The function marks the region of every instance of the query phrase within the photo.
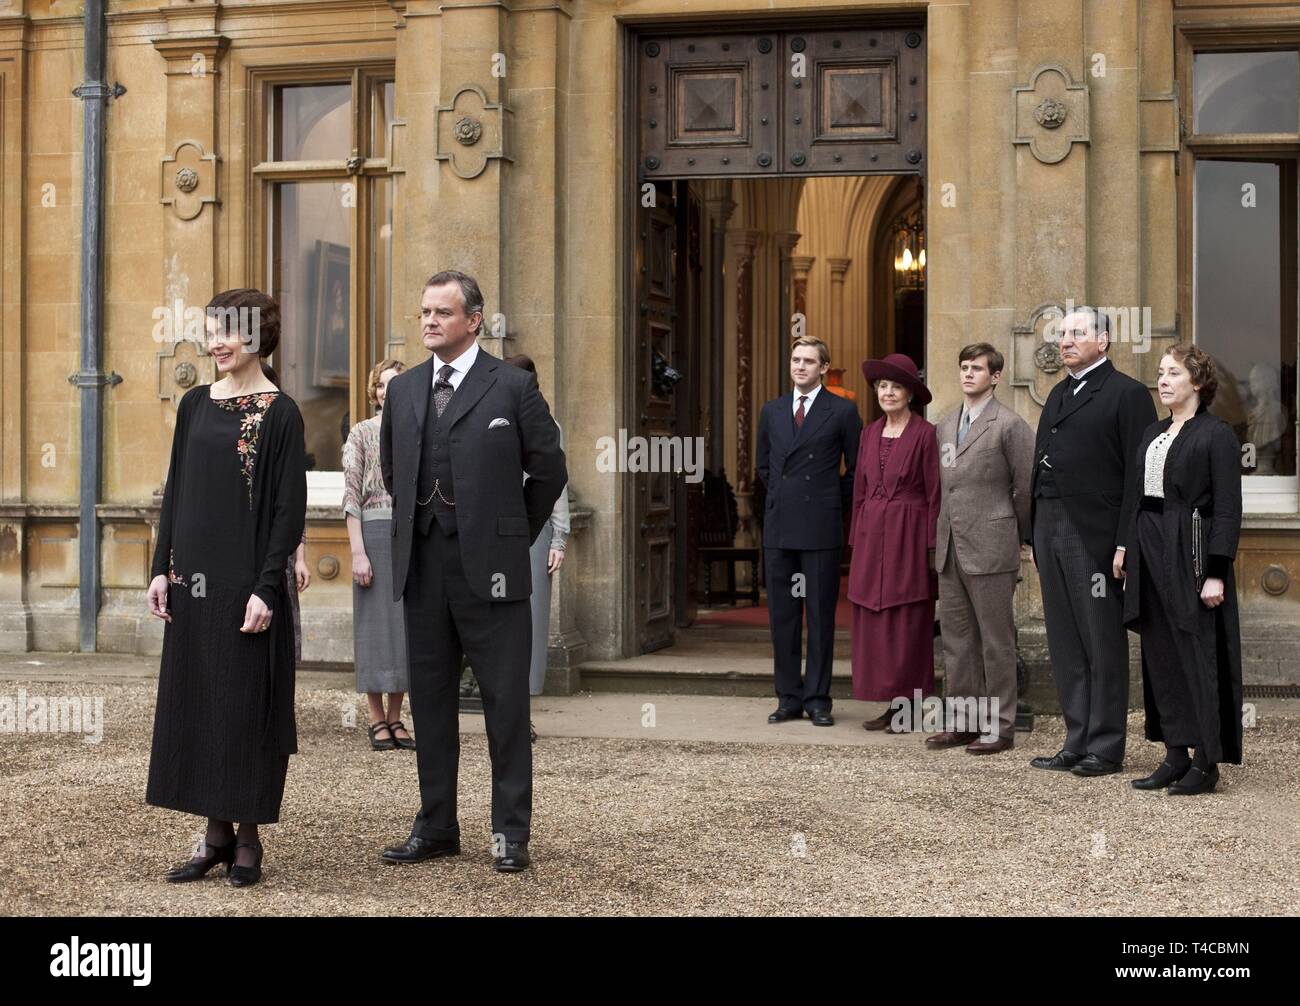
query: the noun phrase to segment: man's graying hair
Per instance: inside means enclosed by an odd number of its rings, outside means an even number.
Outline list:
[[[1105,350],[1109,351],[1111,341],[1110,311],[1086,306],[1076,306],[1072,313],[1084,314],[1092,320],[1094,334],[1099,339],[1104,334],[1108,342]]]
[[[426,282],[424,289],[431,287],[452,284],[458,285],[461,290],[466,317],[476,312],[482,313],[484,308],[484,300],[479,286],[474,278],[462,272],[454,270],[445,270],[432,275]],[[476,336],[481,330],[483,322],[481,318]]]

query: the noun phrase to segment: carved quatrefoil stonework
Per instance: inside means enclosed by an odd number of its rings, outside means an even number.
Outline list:
[[[1043,64],[1030,75],[1028,83],[1013,88],[1014,116],[1014,144],[1027,144],[1034,157],[1041,162],[1051,164],[1060,162],[1068,156],[1074,143],[1089,143],[1089,93],[1086,84],[1074,82],[1065,67],[1054,64]]]
[[[453,171],[461,178],[471,179],[481,175],[491,160],[497,159],[509,162],[513,160],[508,153],[511,111],[504,103],[490,101],[486,93],[476,85],[466,84],[457,90],[450,104],[439,106],[436,111],[437,159],[448,162]]]
[[[1063,366],[1056,341],[1057,325],[1048,331],[1049,323],[1058,323],[1065,313],[1063,305],[1049,302],[1041,304],[1031,311],[1026,321],[1013,327],[1010,359],[1011,385],[1025,388],[1034,402],[1041,406],[1045,404],[1047,397],[1057,380],[1055,375]]]
[[[160,203],[171,207],[176,216],[183,220],[190,220],[199,216],[206,204],[218,202],[218,160],[215,154],[206,154],[199,142],[187,140],[177,144],[172,155],[161,160]]]

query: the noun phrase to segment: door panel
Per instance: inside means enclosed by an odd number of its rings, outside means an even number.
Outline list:
[[[875,173],[913,173],[923,170],[925,126],[925,33],[921,27],[876,29],[827,28],[804,32],[744,32],[639,38],[637,50],[638,167],[646,178]]]

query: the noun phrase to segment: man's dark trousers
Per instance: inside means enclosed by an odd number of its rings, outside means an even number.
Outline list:
[[[774,677],[780,708],[788,710],[829,710],[835,627],[835,610],[839,595],[841,548],[806,550],[771,547],[764,550],[766,585],[774,653]],[[805,612],[808,626],[806,681],[802,673],[803,655],[802,629]]]
[[[473,595],[465,578],[457,535],[446,533],[437,519],[422,534],[417,527],[412,550],[412,566],[405,593],[405,618],[408,643],[411,711],[416,728],[421,804],[413,832],[426,839],[457,838],[456,789],[459,745],[458,695],[463,654],[467,654],[482,695],[492,768],[492,829],[507,842],[528,841],[530,833],[532,776],[528,681],[531,652],[530,600],[486,601]]]

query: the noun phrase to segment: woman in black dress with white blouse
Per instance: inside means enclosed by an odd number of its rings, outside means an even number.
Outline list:
[[[1237,598],[1233,566],[1242,518],[1240,444],[1230,426],[1207,411],[1215,396],[1218,380],[1214,360],[1196,346],[1185,343],[1173,346],[1159,362],[1157,391],[1170,416],[1149,426],[1141,440],[1136,466],[1141,502],[1130,521],[1125,552],[1124,608],[1126,624],[1140,634],[1147,740],[1165,743],[1166,757],[1152,775],[1131,782],[1139,790],[1168,789],[1172,796],[1212,793],[1219,779],[1218,762],[1242,763],[1242,672]]]
[[[278,347],[281,317],[276,300],[254,289],[235,289],[216,295],[207,309],[208,348],[221,379],[189,390],[179,403],[148,595],[150,613],[166,621],[146,799],[149,804],[207,817],[206,837],[193,859],[166,875],[171,882],[197,880],[218,863],[227,863],[231,885],[244,886],[260,880],[262,852],[257,825],[278,821],[289,756],[297,751],[293,704],[295,660],[285,565],[298,546],[304,529],[306,488],[303,422],[295,402],[277,388],[273,370],[262,361]]]

